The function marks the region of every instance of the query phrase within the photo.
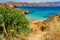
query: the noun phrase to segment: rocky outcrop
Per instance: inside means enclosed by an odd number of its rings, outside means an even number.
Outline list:
[[[29,14],[31,12],[27,11],[20,9],[17,8],[12,5],[9,5],[4,3],[0,3],[0,6],[9,7],[15,10],[18,10],[24,14]]]
[[[21,10],[20,11],[24,14],[29,14],[30,12],[29,11]]]

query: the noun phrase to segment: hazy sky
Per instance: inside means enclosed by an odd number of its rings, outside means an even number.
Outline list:
[[[58,1],[59,3],[60,0],[0,0],[0,2],[5,2],[10,1],[21,2],[54,2]]]

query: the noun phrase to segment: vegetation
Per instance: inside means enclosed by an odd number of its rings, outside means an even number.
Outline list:
[[[28,22],[26,18],[24,17],[23,13],[16,8],[10,8],[8,5],[8,7],[5,5],[1,6],[3,5],[0,5],[0,40],[27,40],[25,39],[30,40],[48,40],[50,36],[50,39],[53,40],[60,40],[60,14],[56,15],[54,15],[46,20],[45,20],[42,22],[38,21],[40,22],[35,21],[37,22],[32,21],[32,20]],[[26,35],[30,32],[30,33],[26,38]],[[30,23],[30,29],[29,30],[29,24]],[[31,33],[30,30],[31,28]],[[37,35],[38,35],[38,36],[37,37]]]
[[[52,16],[47,20],[49,22],[46,23],[49,28],[49,33],[48,31],[49,34],[48,35],[50,39],[51,40],[60,40],[60,14],[56,14]]]
[[[0,34],[1,32],[4,33],[5,37],[9,40],[10,40],[11,37],[10,36],[16,35],[21,34],[19,35],[23,34],[27,34],[29,31],[30,30],[28,26],[29,26],[29,24],[25,17],[24,17],[23,13],[18,10],[16,10],[12,8],[0,6]]]

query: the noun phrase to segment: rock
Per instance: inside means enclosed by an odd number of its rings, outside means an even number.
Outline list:
[[[23,10],[22,10],[20,11],[24,14],[29,14],[31,12]]]

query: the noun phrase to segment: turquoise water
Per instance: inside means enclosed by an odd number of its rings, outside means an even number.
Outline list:
[[[43,20],[48,18],[50,16],[56,14],[60,14],[60,7],[59,6],[57,7],[25,7],[17,6],[18,8],[28,11],[30,11],[30,14],[26,14],[25,17],[29,19],[39,20]]]

